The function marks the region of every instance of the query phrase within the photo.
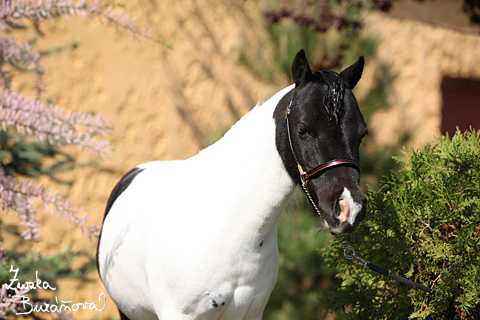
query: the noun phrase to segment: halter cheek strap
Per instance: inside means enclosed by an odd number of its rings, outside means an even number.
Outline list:
[[[287,129],[287,133],[291,150],[295,160],[297,164],[298,172],[299,170],[302,186],[306,186],[310,178],[315,175],[325,171],[328,169],[340,166],[351,166],[361,173],[361,165],[355,159],[347,158],[341,158],[328,161],[319,165],[312,169],[308,171],[304,171],[298,160],[294,151],[292,142],[291,138],[289,120],[290,110],[293,100],[291,100],[286,110],[285,114]]]

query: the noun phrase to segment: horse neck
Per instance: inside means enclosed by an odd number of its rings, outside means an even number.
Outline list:
[[[279,101],[294,86],[290,86],[277,93],[261,106],[257,106],[232,127],[223,138],[213,145],[201,152],[198,157],[210,162],[215,167],[213,179],[219,179],[219,187],[217,191],[218,198],[227,200],[220,200],[237,218],[240,223],[246,223],[255,228],[271,228],[276,226],[279,216],[295,187],[295,184],[287,172],[275,144],[275,122],[273,116],[274,111]]]

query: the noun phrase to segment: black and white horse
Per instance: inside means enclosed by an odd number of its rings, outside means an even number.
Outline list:
[[[97,254],[98,269],[105,287],[119,309],[122,319],[192,320],[197,319],[260,319],[277,278],[279,262],[277,239],[277,222],[284,207],[297,185],[302,183],[321,214],[321,220],[329,231],[337,234],[353,232],[365,216],[366,199],[359,187],[359,146],[368,129],[352,92],[362,74],[364,62],[363,57],[339,74],[327,71],[312,73],[302,49],[293,60],[292,69],[294,84],[280,91],[262,105],[257,106],[240,120],[221,140],[187,160],[177,161],[155,161],[140,165],[125,175],[114,189],[108,201]]]

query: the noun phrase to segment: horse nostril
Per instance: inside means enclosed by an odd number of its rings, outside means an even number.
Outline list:
[[[339,221],[339,224],[349,221],[350,215],[350,203],[347,198],[343,198],[338,200],[337,212]]]

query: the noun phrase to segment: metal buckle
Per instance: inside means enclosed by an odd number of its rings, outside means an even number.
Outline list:
[[[306,186],[308,183],[308,175],[303,169],[299,163],[297,166],[297,167],[300,174],[300,176],[302,184]]]

